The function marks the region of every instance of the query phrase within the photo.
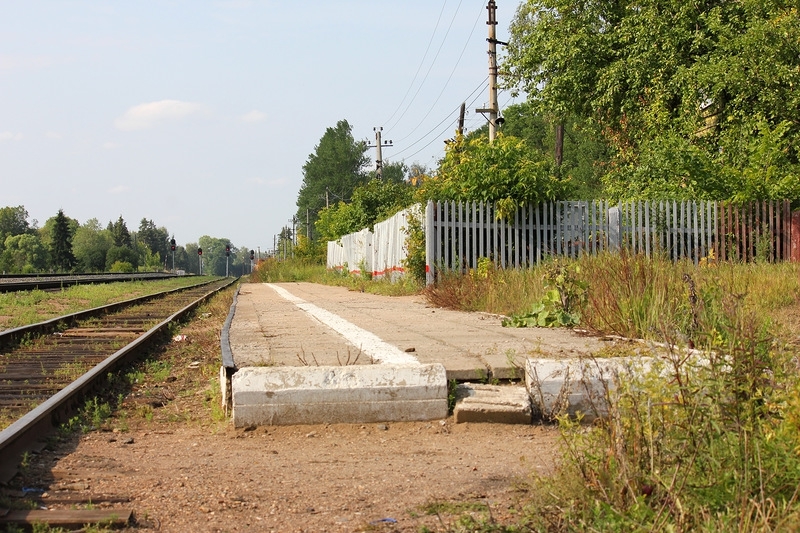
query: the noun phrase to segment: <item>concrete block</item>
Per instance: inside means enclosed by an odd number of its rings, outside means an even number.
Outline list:
[[[607,414],[607,400],[609,392],[615,390],[618,378],[621,373],[628,373],[638,370],[645,371],[650,363],[650,358],[632,359],[626,358],[592,359],[531,359],[526,360],[526,385],[530,394],[534,419],[551,420],[560,415],[565,414],[575,417],[580,413],[587,422]]]
[[[328,423],[362,423],[443,419],[447,417],[447,380],[444,366],[440,364],[423,365],[376,365],[297,367],[254,367],[240,369],[232,378],[233,421],[236,427],[255,425],[282,425]]]
[[[482,422],[516,424],[531,424],[532,418],[530,397],[524,386],[499,386],[480,384],[466,383],[457,385],[456,394],[456,402],[454,410],[454,419],[456,423],[469,422]]]

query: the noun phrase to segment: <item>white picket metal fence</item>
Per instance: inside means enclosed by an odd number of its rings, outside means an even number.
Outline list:
[[[713,251],[720,258],[746,261],[760,255],[776,261],[789,259],[790,220],[791,212],[789,201],[755,202],[741,206],[703,201],[642,201],[611,204],[604,200],[548,202],[521,207],[509,217],[499,219],[495,204],[479,202],[428,202],[424,209],[423,225],[426,243],[426,275],[428,284],[434,282],[437,270],[465,272],[477,267],[479,259],[488,258],[499,268],[525,268],[554,256],[577,257],[581,255],[624,249],[649,256],[660,254],[673,260],[687,258],[697,263]],[[342,268],[346,265],[353,273],[367,267],[375,277],[402,274],[408,214],[415,210],[422,215],[422,205],[416,205],[375,226],[374,234],[361,232],[349,235],[334,243],[328,243],[328,268]]]

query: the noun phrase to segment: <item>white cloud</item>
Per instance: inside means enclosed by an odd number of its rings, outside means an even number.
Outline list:
[[[116,195],[118,194],[122,194],[131,191],[130,187],[123,185],[119,185],[117,186],[112,188],[108,190],[108,193]]]
[[[257,110],[253,110],[245,114],[240,117],[242,121],[247,122],[261,122],[267,118],[266,114]]]
[[[0,132],[0,141],[17,141],[22,140],[23,136],[20,132],[15,134],[9,131]]]
[[[279,187],[284,185],[288,181],[284,178],[269,180],[258,177],[246,179],[246,183],[259,186],[265,185],[269,187]]]
[[[162,100],[159,101],[141,104],[128,109],[123,115],[115,120],[115,126],[121,130],[127,131],[147,129],[162,121],[179,119],[202,112],[204,108],[200,104],[175,100]]]

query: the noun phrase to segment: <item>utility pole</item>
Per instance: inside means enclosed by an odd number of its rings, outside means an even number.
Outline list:
[[[381,142],[381,135],[382,127],[375,127],[374,130],[376,134],[376,140],[375,145],[368,145],[368,147],[376,147],[376,178],[380,180],[382,177],[382,169],[383,165],[382,154],[382,147],[392,147],[393,145],[391,139],[386,143]]]
[[[465,103],[464,101],[461,105],[458,126],[457,133],[459,136],[463,136],[465,117],[465,111],[466,113],[465,107]]]
[[[496,4],[495,0],[489,0],[487,7],[488,13],[488,36],[487,40],[489,44],[488,56],[489,60],[489,107],[482,109],[476,109],[476,112],[483,113],[488,113],[489,119],[489,139],[490,143],[494,141],[497,127],[503,123],[503,119],[499,117],[499,109],[497,99],[497,75],[498,71],[497,62],[496,45],[499,44],[507,45],[507,43],[496,40],[496,28],[497,24],[496,15]]]

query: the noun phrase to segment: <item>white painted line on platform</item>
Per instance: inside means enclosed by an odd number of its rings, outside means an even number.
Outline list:
[[[270,283],[266,284],[282,297],[295,305],[322,323],[343,336],[345,340],[372,358],[388,364],[420,364],[416,358],[392,345],[385,342],[372,333],[353,324],[335,314],[295,296],[285,289]]]

